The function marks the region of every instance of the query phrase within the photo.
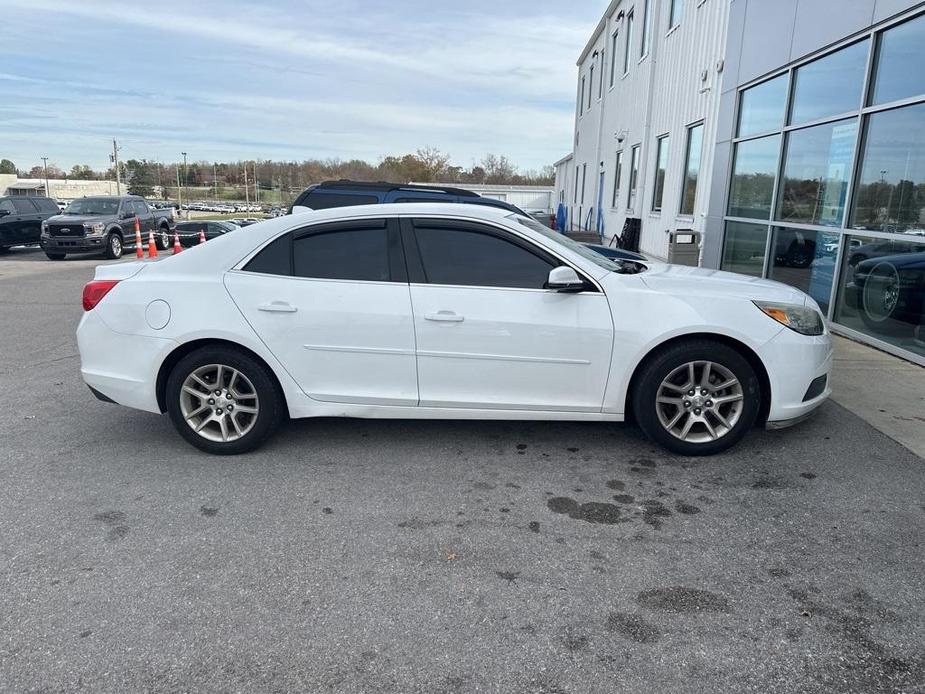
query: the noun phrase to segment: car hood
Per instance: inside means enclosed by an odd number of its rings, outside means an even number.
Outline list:
[[[774,281],[728,272],[703,268],[655,263],[646,263],[649,269],[638,277],[651,289],[683,296],[716,297],[728,298],[737,297],[747,300],[766,301],[805,305],[808,297],[805,293],[790,286]]]
[[[56,215],[47,219],[48,223],[61,224],[72,224],[76,226],[86,223],[91,223],[103,220],[107,220],[113,217],[109,215],[65,215]]]

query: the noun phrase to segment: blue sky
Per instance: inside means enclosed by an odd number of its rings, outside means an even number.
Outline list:
[[[122,157],[176,161],[185,150],[192,160],[362,158],[375,162],[381,157],[432,145],[450,154],[455,164],[467,166],[488,152],[508,155],[522,170],[548,165],[570,150],[577,57],[607,4],[606,0],[476,0],[460,3],[419,0],[279,0],[275,2],[216,0],[133,2],[102,0],[0,0],[3,15],[0,48],[0,155],[27,169],[45,157],[65,169],[78,162],[105,169],[113,136],[121,140]]]

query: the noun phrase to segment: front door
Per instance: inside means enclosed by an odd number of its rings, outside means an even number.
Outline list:
[[[417,346],[417,367],[421,406],[488,409],[600,412],[609,371],[614,327],[606,297],[600,292],[562,293],[544,288],[550,270],[563,262],[528,241],[499,228],[478,223],[423,218],[403,221],[403,239],[408,259]]]
[[[234,301],[257,334],[309,397],[324,402],[417,406],[418,394],[411,302],[397,222],[389,223],[380,218],[310,226],[290,233],[269,244],[243,268],[226,274],[225,284]]]

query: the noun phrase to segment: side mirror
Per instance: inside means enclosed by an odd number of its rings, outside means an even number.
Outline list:
[[[10,214],[10,211],[5,209],[1,210],[0,211],[0,217],[6,216]]]
[[[550,271],[546,285],[546,288],[560,292],[579,292],[585,289],[586,285],[573,268],[566,266],[559,266]]]
[[[122,213],[122,219],[129,219],[135,217],[135,213],[130,211],[126,211]]]

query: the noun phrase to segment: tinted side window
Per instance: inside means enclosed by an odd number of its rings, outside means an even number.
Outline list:
[[[499,237],[489,230],[481,231],[470,228],[441,228],[426,222],[415,223],[415,233],[427,282],[434,284],[542,289],[550,271],[555,265],[544,258],[512,242]]]
[[[26,198],[19,198],[12,201],[17,213],[22,214],[33,214],[37,211],[36,207],[32,202],[32,201]]]
[[[149,209],[144,201],[136,200],[134,203],[134,207],[137,215],[141,216],[145,216],[150,214]]]
[[[57,214],[59,210],[57,203],[55,201],[48,198],[37,198],[32,201],[36,203],[40,211],[45,212],[53,212]]]
[[[308,278],[372,281],[390,281],[388,234],[384,224],[378,228],[362,228],[311,232],[296,238],[293,244],[293,269],[296,276]]]
[[[288,276],[292,274],[292,234],[285,234],[269,244],[253,258],[249,262],[243,269],[250,272]]]
[[[0,210],[5,211],[13,215],[16,211],[11,200],[9,199],[0,199]]]
[[[379,201],[376,196],[364,195],[358,195],[312,191],[301,200],[300,205],[309,207],[314,210],[370,204],[377,204]]]

